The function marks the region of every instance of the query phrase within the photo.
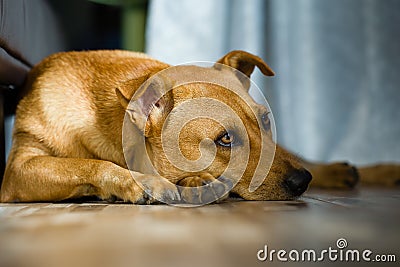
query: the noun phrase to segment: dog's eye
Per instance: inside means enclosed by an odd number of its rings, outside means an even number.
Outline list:
[[[233,137],[234,136],[230,134],[225,132],[225,133],[218,138],[217,137],[216,143],[221,146],[226,147],[231,147],[232,144],[234,139]]]
[[[269,112],[265,112],[261,117],[261,120],[264,128],[267,132],[269,131],[271,127],[271,123],[269,117]]]

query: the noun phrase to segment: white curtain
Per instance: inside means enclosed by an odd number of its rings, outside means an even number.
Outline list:
[[[400,29],[400,1],[394,0],[256,0],[151,0],[147,31],[147,53],[168,63],[177,64],[192,61],[214,61],[232,49],[243,49],[263,57],[278,75],[273,78],[265,78],[256,72],[255,81],[263,89],[272,108],[277,125],[278,142],[308,159],[324,161],[347,160],[360,164],[387,161],[400,162]]]

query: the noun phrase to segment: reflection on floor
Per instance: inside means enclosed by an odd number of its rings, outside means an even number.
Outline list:
[[[210,205],[197,208],[179,208],[163,205],[139,206],[124,204],[91,203],[69,204],[36,203],[32,204],[0,204],[0,266],[58,266],[203,266],[287,266],[289,260],[291,266],[344,266],[353,265],[366,266],[362,253],[366,250],[372,251],[366,258],[374,261],[370,266],[398,266],[400,259],[400,189],[364,188],[351,191],[310,191],[298,201],[254,202],[231,200],[221,204]],[[383,259],[392,260],[394,254],[397,262],[378,263],[374,260]],[[352,253],[359,253],[360,262],[352,261]],[[279,256],[278,250],[285,250]]]

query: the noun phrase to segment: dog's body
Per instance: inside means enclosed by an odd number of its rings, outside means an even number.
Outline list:
[[[93,51],[89,52],[73,52],[56,54],[44,60],[32,70],[26,83],[27,93],[18,105],[13,136],[13,143],[6,169],[1,191],[1,202],[55,201],[86,196],[97,196],[103,199],[117,198],[135,203],[148,203],[152,201],[132,177],[139,177],[146,181],[146,188],[159,200],[165,198],[178,199],[180,194],[173,184],[189,186],[197,186],[218,178],[226,163],[220,163],[202,173],[181,173],[166,164],[157,144],[159,130],[171,108],[168,103],[173,106],[200,93],[196,88],[183,87],[170,95],[170,102],[164,101],[158,106],[159,114],[150,114],[146,126],[146,139],[152,151],[152,161],[161,168],[160,173],[164,178],[152,175],[129,171],[123,154],[121,137],[124,117],[129,100],[140,86],[154,74],[169,67],[169,65],[150,58],[143,54],[124,51]],[[245,175],[231,191],[247,200],[290,199],[303,193],[310,181],[310,174],[301,167],[306,166],[314,178],[312,183],[317,186],[349,188],[354,186],[358,179],[358,175],[354,168],[346,164],[338,164],[326,165],[303,162],[278,146],[273,164],[267,178],[259,188],[251,193],[248,189],[251,175]],[[222,58],[219,62],[239,70],[249,76],[256,66],[266,75],[274,75],[269,67],[259,58],[241,51],[233,51]],[[209,122],[201,122],[192,126],[208,135],[201,138],[210,138],[216,134],[212,131],[216,126]],[[383,183],[394,184],[400,176],[398,166],[387,166],[377,172],[392,171],[392,177]],[[217,88],[205,88],[200,94],[230,100]],[[377,180],[366,174],[368,183],[375,183]],[[183,140],[194,141],[194,136],[189,135]],[[217,154],[222,158],[224,153],[221,148]],[[183,148],[190,148],[193,144],[183,144]],[[250,165],[246,171],[250,171],[256,167]],[[173,183],[162,183],[165,178]],[[189,158],[195,152],[188,151]],[[377,167],[368,171],[373,173]]]

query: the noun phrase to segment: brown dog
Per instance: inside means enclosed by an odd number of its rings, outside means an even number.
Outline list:
[[[116,198],[134,203],[149,203],[154,200],[150,195],[161,201],[179,200],[183,195],[174,185],[193,187],[215,182],[225,184],[218,179],[225,169],[236,138],[222,128],[214,120],[202,119],[189,123],[179,136],[179,147],[185,157],[195,161],[199,156],[199,142],[204,139],[213,140],[216,145],[215,159],[212,164],[201,172],[184,172],[169,163],[161,145],[161,130],[172,109],[187,100],[206,96],[231,104],[238,115],[248,121],[245,127],[249,134],[250,157],[258,158],[261,152],[260,137],[269,135],[269,123],[265,108],[255,104],[256,115],[245,108],[240,99],[212,84],[206,86],[188,85],[179,87],[171,91],[150,108],[145,102],[130,113],[132,124],[143,124],[143,132],[151,161],[161,176],[129,171],[124,157],[121,138],[124,118],[130,100],[139,87],[157,73],[170,66],[150,58],[143,54],[124,51],[90,51],[61,53],[50,56],[32,69],[26,84],[27,93],[18,105],[13,136],[13,144],[7,164],[1,191],[1,202],[55,201],[88,196],[97,196],[103,199]],[[304,162],[278,146],[270,171],[259,187],[253,192],[249,192],[249,183],[258,163],[250,160],[241,178],[231,191],[247,200],[269,200],[292,199],[305,192],[312,176],[303,166],[309,170],[314,178],[312,183],[317,186],[346,188],[354,186],[359,178],[355,168],[346,164],[321,165]],[[270,76],[275,75],[267,64],[257,57],[242,51],[232,51],[217,62],[238,70],[249,77],[256,66],[264,74]],[[241,85],[247,95],[248,84],[244,83],[229,71],[224,69],[223,77],[230,82]],[[186,66],[194,76],[197,70],[211,76],[221,71],[214,67],[207,70]],[[386,182],[393,185],[400,175],[397,166],[388,166],[384,171],[390,169],[395,174]],[[149,119],[143,123],[136,114],[146,114]],[[161,84],[149,84],[146,90],[150,91]],[[265,127],[260,130],[255,125],[260,119]],[[136,179],[143,181],[145,190],[137,184]],[[368,177],[370,183],[375,183],[376,179]]]

